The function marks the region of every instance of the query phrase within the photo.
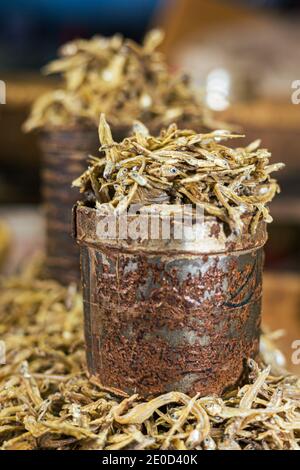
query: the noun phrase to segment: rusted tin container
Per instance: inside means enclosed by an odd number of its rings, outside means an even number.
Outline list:
[[[128,393],[137,392],[145,396],[176,390],[192,395],[197,392],[204,395],[214,393],[219,394],[239,381],[243,373],[246,359],[258,353],[260,328],[263,260],[263,246],[267,237],[265,224],[261,222],[255,236],[250,236],[247,223],[241,236],[225,233],[223,224],[211,217],[205,219],[201,241],[187,242],[180,240],[123,239],[103,240],[97,235],[97,227],[103,216],[100,211],[82,206],[74,207],[74,234],[81,249],[81,263],[84,303],[86,348],[89,373],[104,386],[120,389]]]
[[[65,285],[80,281],[79,253],[78,248],[71,236],[72,207],[78,199],[78,190],[71,187],[72,181],[85,171],[89,154],[97,155],[99,146],[99,140],[96,127],[78,127],[65,129],[45,131],[40,134],[40,146],[42,150],[42,162],[41,187],[46,219],[46,252],[45,275],[55,279]],[[114,136],[117,141],[128,135],[128,129],[115,129]]]

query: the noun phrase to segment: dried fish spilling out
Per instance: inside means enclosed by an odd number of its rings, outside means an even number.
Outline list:
[[[187,75],[175,74],[170,71],[163,54],[156,49],[163,39],[163,33],[158,30],[152,30],[146,35],[142,46],[119,35],[108,38],[96,36],[89,40],[78,39],[63,46],[59,52],[60,58],[52,62],[43,69],[46,74],[61,74],[64,81],[63,88],[48,93],[40,97],[34,105],[31,114],[24,127],[26,131],[43,127],[69,126],[82,121],[97,124],[101,112],[106,113],[109,121],[113,126],[124,127],[131,126],[133,120],[138,119],[151,124],[151,129],[156,129],[173,121],[195,122],[198,126],[210,127],[215,125],[208,111],[201,103],[201,93],[194,90]]]
[[[3,280],[0,285],[0,337],[6,346],[6,364],[0,366],[0,450],[62,449],[67,450],[104,449],[108,450],[127,449],[163,449],[278,450],[299,449],[300,431],[300,379],[264,365],[250,362],[247,381],[242,388],[234,390],[221,398],[212,396],[191,398],[184,394],[174,391],[143,402],[137,395],[121,397],[89,381],[85,373],[84,345],[82,335],[82,297],[73,287],[65,288],[53,281],[41,280],[30,267],[21,276]],[[272,358],[272,349],[268,346],[268,358]]]
[[[260,148],[260,140],[256,141],[244,148],[233,148],[225,146],[222,141],[244,136],[232,134],[226,130],[218,130],[205,134],[198,134],[192,130],[180,130],[173,123],[156,137],[151,136],[147,128],[141,122],[135,122],[133,135],[119,143],[114,142],[110,128],[102,114],[100,119],[99,132],[101,157],[91,157],[91,165],[83,175],[73,182],[86,197],[87,201],[97,207],[106,205],[119,214],[127,210],[131,204],[151,205],[156,204],[190,204],[202,208],[205,214],[217,217],[230,226],[231,230],[240,233],[243,227],[243,216],[248,214],[252,217],[251,230],[254,234],[260,220],[272,221],[267,205],[279,191],[277,181],[271,177],[271,173],[284,167],[283,163],[269,164],[271,154],[265,149]]]

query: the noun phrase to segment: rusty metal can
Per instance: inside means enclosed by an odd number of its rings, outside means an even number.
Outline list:
[[[99,146],[98,134],[96,127],[79,126],[63,129],[53,129],[41,132],[40,137],[40,145],[42,153],[41,189],[46,221],[46,252],[45,275],[55,279],[66,286],[71,282],[80,282],[79,254],[78,248],[71,236],[72,226],[71,222],[72,218],[71,214],[73,206],[78,199],[78,190],[71,187],[72,181],[85,171],[89,154],[97,154]],[[124,138],[128,133],[128,129],[114,129],[114,136],[116,140]]]
[[[260,223],[255,236],[250,236],[248,219],[245,217],[244,230],[240,236],[227,231],[224,225],[213,217],[205,217],[201,239],[193,242],[171,239],[167,240],[138,238],[134,240],[121,238],[106,240],[99,238],[97,227],[103,216],[99,210],[82,206],[75,206],[74,213],[75,236],[81,248],[81,260],[84,306],[87,361],[89,373],[104,386],[119,389],[128,393],[138,392],[142,397],[177,390],[193,395],[198,391],[201,395],[220,394],[240,381],[243,374],[246,358],[255,357],[258,351],[260,328],[263,260],[263,246],[267,237],[265,223]]]

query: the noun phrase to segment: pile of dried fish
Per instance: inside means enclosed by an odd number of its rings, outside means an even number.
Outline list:
[[[64,80],[63,88],[45,94],[34,104],[31,115],[24,126],[26,131],[42,127],[70,126],[82,121],[92,122],[97,125],[101,111],[106,113],[111,124],[118,127],[130,126],[135,118],[151,124],[152,130],[174,121],[195,124],[197,128],[214,126],[211,116],[203,106],[200,93],[193,89],[188,76],[171,73],[164,57],[157,49],[164,37],[160,30],[152,30],[146,35],[142,46],[119,35],[108,38],[96,36],[89,40],[78,39],[63,46],[59,51],[60,57],[44,68],[46,74],[60,73]]]
[[[224,130],[217,130],[207,134],[198,134],[192,130],[178,130],[176,125],[172,124],[157,137],[151,136],[147,128],[140,122],[135,122],[133,135],[119,143],[114,142],[110,128],[102,114],[100,118],[99,133],[101,157],[92,157],[91,164],[87,171],[72,184],[85,194],[88,201],[97,205],[107,205],[119,214],[123,212],[132,204],[150,205],[155,204],[190,204],[203,208],[205,214],[215,216],[226,223],[239,234],[243,228],[243,214],[250,214],[252,218],[251,230],[253,234],[260,220],[272,221],[267,205],[279,190],[278,182],[270,176],[272,172],[281,170],[283,163],[269,164],[271,154],[265,149],[260,149],[260,140],[256,141],[244,148],[232,148],[221,144],[222,140],[243,137]]]
[[[38,279],[31,268],[21,275],[2,281],[0,288],[0,339],[6,343],[6,365],[0,366],[0,448],[4,450],[57,449],[105,449],[109,450],[124,449],[255,449],[299,449],[300,431],[300,378],[286,375],[277,376],[267,367],[249,361],[249,376],[247,384],[221,398],[196,396],[192,398],[175,391],[144,402],[137,396],[117,396],[87,379],[85,372],[84,349],[82,335],[82,299],[73,287],[65,288],[52,281]],[[268,358],[272,357],[272,352],[268,349]]]

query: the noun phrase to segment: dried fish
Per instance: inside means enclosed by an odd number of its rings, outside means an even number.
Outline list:
[[[91,167],[73,184],[79,187],[82,193],[90,194],[94,191],[95,201],[99,199],[99,194],[108,184],[110,188],[103,202],[110,202],[116,209],[117,213],[121,213],[129,208],[130,204],[137,202],[144,205],[160,202],[174,204],[189,204],[203,208],[205,214],[215,216],[229,225],[232,231],[242,234],[245,215],[252,217],[251,230],[254,234],[261,219],[270,224],[272,220],[267,205],[279,190],[278,184],[270,175],[271,171],[276,171],[282,168],[283,164],[269,165],[269,153],[264,149],[258,149],[259,140],[244,148],[231,148],[220,144],[221,139],[230,139],[238,136],[223,130],[211,132],[207,134],[198,134],[192,130],[179,130],[174,123],[161,131],[159,136],[153,138],[145,126],[139,123],[135,124],[134,135],[117,144],[113,140],[109,126],[102,113],[100,121],[99,132],[101,158],[91,161]]]
[[[45,74],[60,74],[63,81],[61,88],[42,96],[34,103],[31,114],[24,126],[25,132],[44,127],[51,128],[59,126],[67,127],[81,123],[97,125],[100,114],[104,112],[112,126],[131,129],[133,121],[137,120],[148,123],[155,131],[163,125],[167,125],[174,120],[188,124],[197,128],[208,129],[216,128],[213,118],[205,107],[201,93],[193,87],[185,75],[176,75],[170,71],[164,55],[157,50],[165,35],[159,30],[152,30],[146,36],[141,46],[118,35],[107,38],[96,36],[88,40],[79,39],[64,45],[59,51],[59,58],[42,69]]]

